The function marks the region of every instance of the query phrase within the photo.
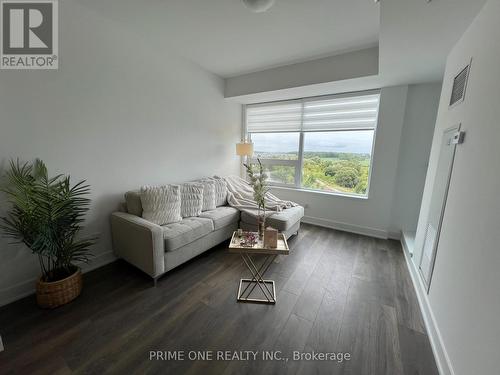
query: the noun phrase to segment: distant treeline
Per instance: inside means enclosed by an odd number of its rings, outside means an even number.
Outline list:
[[[335,159],[340,158],[345,160],[362,159],[370,158],[370,154],[362,153],[333,152],[303,152],[304,158],[311,158],[315,157],[324,158],[330,158]],[[285,152],[279,153],[273,152],[255,151],[256,154],[267,155],[265,154],[278,156],[279,155],[297,155],[297,152]]]
[[[304,152],[304,158],[320,157],[321,158],[341,158],[345,160],[346,159],[361,159],[370,158],[370,154],[353,153],[335,152]]]

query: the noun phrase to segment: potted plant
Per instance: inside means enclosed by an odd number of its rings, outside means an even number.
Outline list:
[[[1,217],[0,228],[4,234],[18,243],[24,243],[38,258],[42,274],[37,283],[36,289],[38,305],[44,308],[54,308],[67,303],[74,299],[80,294],[82,286],[81,271],[75,262],[88,262],[90,255],[90,248],[95,242],[95,238],[78,238],[90,201],[86,196],[90,192],[89,187],[83,180],[71,187],[70,176],[59,175],[49,178],[46,166],[39,158],[31,163],[20,163],[19,160],[10,162],[10,170],[6,173],[7,185],[2,189],[12,207],[7,217]]]
[[[258,229],[259,237],[262,241],[265,228],[266,209],[265,204],[265,196],[269,190],[267,182],[267,176],[265,172],[262,164],[259,158],[257,158],[258,164],[257,166],[250,165],[248,164],[244,164],[250,181],[249,182],[253,188],[254,192],[254,199],[258,207]],[[262,209],[262,215],[260,214]]]

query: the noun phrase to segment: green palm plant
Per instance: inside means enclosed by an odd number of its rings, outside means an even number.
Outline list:
[[[78,237],[91,201],[86,196],[90,191],[84,180],[71,187],[70,176],[59,175],[49,178],[46,166],[41,160],[37,159],[32,163],[22,163],[18,160],[10,162],[10,168],[6,174],[7,183],[5,187],[0,189],[6,194],[8,202],[13,206],[7,216],[1,218],[0,227],[6,237],[13,239],[15,243],[23,243],[38,257],[42,273],[42,281],[49,282],[60,280],[74,273],[77,268],[74,262],[88,262],[91,255],[90,247],[95,243],[96,238],[83,239]]]

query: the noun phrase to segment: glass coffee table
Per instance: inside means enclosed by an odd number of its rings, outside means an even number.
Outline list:
[[[237,231],[235,231],[229,245],[229,252],[240,254],[244,262],[253,277],[240,279],[237,297],[237,302],[249,302],[275,304],[276,298],[275,281],[263,279],[265,274],[278,255],[289,255],[289,248],[285,237],[282,233],[278,233],[277,248],[266,247],[262,240],[257,240],[253,245],[247,245]],[[251,297],[252,292],[258,286],[264,298]],[[259,264],[256,258],[261,258],[264,260]],[[253,234],[258,238],[257,232]]]

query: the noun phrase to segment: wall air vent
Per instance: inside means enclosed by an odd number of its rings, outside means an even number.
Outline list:
[[[464,100],[470,68],[470,64],[468,64],[454,79],[453,85],[450,102],[450,107],[462,102]]]

